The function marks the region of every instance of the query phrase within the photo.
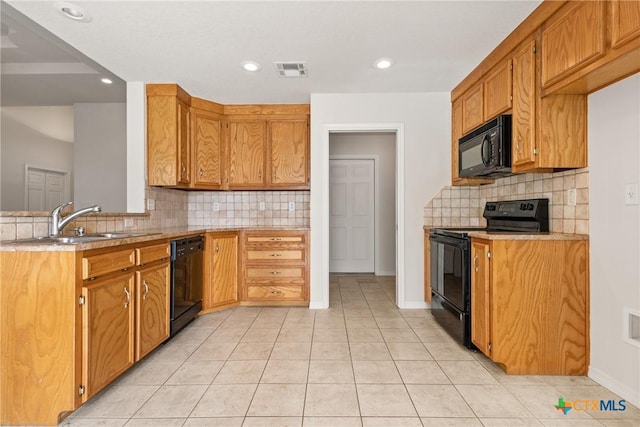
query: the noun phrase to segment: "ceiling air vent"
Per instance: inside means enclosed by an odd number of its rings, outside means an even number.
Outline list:
[[[295,77],[307,77],[308,73],[306,65],[306,62],[273,62],[277,69],[280,77],[286,77],[284,78]]]

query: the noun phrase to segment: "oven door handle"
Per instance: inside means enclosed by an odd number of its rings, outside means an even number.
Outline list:
[[[458,239],[444,236],[440,235],[430,234],[429,238],[430,242],[441,243],[450,246],[454,246],[462,250],[466,250],[467,246],[466,239]]]

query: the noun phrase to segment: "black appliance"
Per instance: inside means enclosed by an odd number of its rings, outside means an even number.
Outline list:
[[[202,309],[203,265],[204,237],[198,236],[171,241],[171,296],[170,319],[170,336],[174,335],[187,325]]]
[[[494,177],[511,175],[511,115],[501,115],[459,139],[458,144],[458,173],[460,177],[473,177],[477,176]]]
[[[487,202],[482,216],[487,220],[487,227],[445,228],[433,228],[430,233],[430,278],[432,298],[431,312],[438,323],[454,338],[468,348],[475,349],[471,341],[471,255],[471,239],[467,233],[474,231],[484,231],[490,233],[543,233],[549,231],[548,199],[530,199],[524,200]]]

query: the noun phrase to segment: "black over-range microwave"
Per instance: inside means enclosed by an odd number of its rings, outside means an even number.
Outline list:
[[[501,115],[459,139],[458,146],[458,171],[460,177],[476,177],[480,176],[493,177],[511,175],[511,115]]]

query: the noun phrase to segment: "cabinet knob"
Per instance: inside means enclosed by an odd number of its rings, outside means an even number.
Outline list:
[[[216,245],[215,252],[218,253],[219,253],[219,245]]]

